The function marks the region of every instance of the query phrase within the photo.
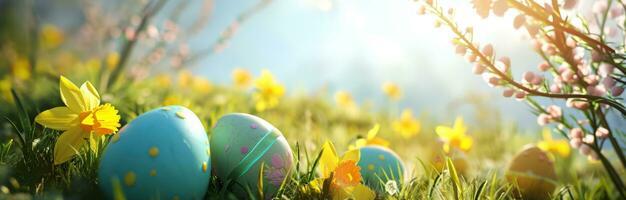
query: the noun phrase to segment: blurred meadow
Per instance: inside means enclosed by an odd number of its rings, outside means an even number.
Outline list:
[[[437,7],[453,8],[459,26],[473,26],[472,38],[482,44],[493,43],[499,55],[509,55],[515,66],[509,73],[518,74],[534,69],[546,58],[536,55],[528,31],[512,27],[517,12],[509,11],[502,17],[482,18],[474,13],[482,1],[332,0],[204,0],[168,1],[164,0],[100,1],[67,0],[0,0],[0,199],[101,199],[105,196],[98,186],[98,159],[116,131],[143,113],[162,106],[179,105],[187,107],[198,116],[210,137],[217,120],[227,113],[248,113],[265,119],[281,131],[294,152],[294,169],[273,199],[328,199],[327,189],[311,189],[314,178],[320,178],[318,166],[324,143],[331,140],[340,156],[346,151],[368,145],[383,146],[398,154],[404,164],[404,180],[397,185],[377,192],[376,199],[621,199],[626,188],[619,188],[626,175],[626,170],[619,160],[626,140],[624,115],[616,110],[599,108],[617,142],[596,148],[614,167],[614,172],[606,169],[607,164],[573,146],[569,124],[584,126],[578,119],[591,118],[594,112],[574,112],[561,114],[561,107],[566,110],[566,102],[549,98],[505,98],[502,91],[489,86],[482,77],[474,75],[466,57],[454,55],[458,49],[454,33],[441,27],[441,19],[436,14],[422,16],[422,8],[437,14]],[[89,81],[102,104],[110,104],[119,116],[119,124],[107,132],[79,147],[75,156],[59,162],[55,156],[55,144],[65,129],[52,127],[35,118],[48,109],[68,104],[63,93],[64,79],[79,85]],[[507,178],[512,161],[528,144],[540,147],[553,165],[557,177],[548,181],[556,187],[546,196],[520,196],[518,185]],[[237,196],[217,192],[225,185],[213,175],[204,199],[231,199]],[[582,16],[594,15],[595,1],[579,1],[573,11]],[[614,30],[620,34],[603,42],[616,46],[617,55],[624,54],[622,27]],[[557,106],[562,123],[555,119],[546,124],[541,122],[542,111],[552,116],[548,103]],[[624,74],[615,70],[616,87],[624,87]],[[608,0],[608,7],[623,10],[622,1]],[[606,97],[623,105],[622,95],[612,92]],[[597,134],[599,127],[590,126],[590,135]],[[570,1],[545,1],[560,5]]]

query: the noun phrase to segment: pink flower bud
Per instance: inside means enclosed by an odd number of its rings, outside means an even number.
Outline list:
[[[592,135],[585,135],[583,139],[582,140],[584,143],[589,144],[593,144],[595,140],[594,136]]]
[[[613,88],[611,87],[615,86],[615,80],[611,77],[607,77],[602,80],[602,84],[606,87],[604,88]]]
[[[513,26],[515,29],[519,29],[521,27],[526,23],[526,19],[524,15],[522,14],[520,14],[515,17],[513,22]]]
[[[550,55],[555,55],[556,53],[556,48],[550,44],[549,43],[545,43],[541,46],[541,50],[547,54]]]
[[[609,130],[603,127],[599,127],[596,131],[595,133],[596,137],[603,139],[607,138],[609,134]]]
[[[535,78],[535,74],[532,72],[528,71],[523,73],[523,77],[525,81],[530,83]]]
[[[493,46],[490,44],[488,44],[484,46],[482,50],[482,52],[485,56],[490,57],[493,55]]]
[[[472,63],[476,61],[477,60],[477,56],[471,53],[469,53],[465,55],[465,58],[467,62]]]
[[[545,62],[542,63],[541,62],[538,66],[538,69],[543,72],[544,72],[550,69],[550,67],[549,63]]]
[[[543,113],[541,114],[537,117],[537,121],[538,125],[543,126],[547,125],[550,121],[551,120],[549,115]]]
[[[507,97],[512,97],[515,92],[515,90],[513,89],[508,89],[504,90],[502,94],[503,96],[509,98]]]
[[[587,93],[591,95],[598,96],[603,96],[607,93],[606,88],[602,85],[598,85],[594,86],[588,86],[587,89]]]
[[[610,93],[614,96],[619,96],[624,92],[624,88],[622,87],[617,86],[612,88],[612,93]]]
[[[605,1],[595,1],[595,2],[592,7],[592,12],[595,14],[603,14],[608,8],[607,2]]]
[[[584,81],[588,84],[594,86],[598,84],[599,82],[599,77],[596,75],[589,75],[585,77],[584,76]]]
[[[606,77],[610,76],[613,72],[614,70],[614,66],[610,64],[604,62],[600,64],[598,68],[598,74],[602,77]]]
[[[550,92],[553,93],[561,93],[561,89],[558,85],[554,84],[552,85],[550,85]]]
[[[571,48],[573,48],[577,47],[577,42],[571,37],[567,37],[566,41],[566,45]]]
[[[604,57],[601,52],[600,52],[593,50],[591,52],[591,57],[593,62],[598,62],[603,61],[603,57]]]
[[[535,76],[530,83],[534,85],[541,85],[543,83],[544,79],[542,76],[536,75]]]
[[[546,110],[552,119],[556,119],[561,118],[562,114],[562,111],[560,107],[555,105],[551,105],[546,108]]]
[[[569,135],[572,139],[580,139],[582,140],[584,133],[582,129],[580,128],[574,128],[570,130]]]
[[[582,140],[579,138],[574,138],[570,140],[570,144],[572,148],[580,148],[582,144]]]
[[[520,101],[524,99],[526,97],[526,93],[522,91],[519,91],[515,93],[515,98]]]
[[[540,27],[538,25],[534,24],[528,24],[525,26],[528,32],[531,37],[535,37],[539,31]]]
[[[482,63],[478,62],[476,62],[473,67],[472,70],[473,73],[477,75],[479,75],[483,73],[484,73],[484,72],[486,68]]]
[[[500,85],[500,80],[499,78],[495,76],[491,76],[488,80],[489,85],[493,87]]]
[[[508,2],[505,0],[498,0],[494,1],[492,6],[492,10],[494,14],[495,15],[500,17],[504,16],[505,13],[509,8]]]
[[[417,14],[420,15],[424,15],[426,12],[426,7],[424,5],[420,4],[419,6],[418,4]]]
[[[610,10],[609,17],[611,17],[613,19],[617,18],[623,15],[624,13],[623,7],[619,6],[615,7],[614,7]]]
[[[569,10],[574,8],[578,2],[578,0],[565,0],[563,6],[564,9]]]
[[[455,50],[456,54],[461,55],[465,55],[467,50],[465,49],[467,48],[461,45],[457,45]]]
[[[574,83],[575,81],[575,73],[574,71],[570,69],[565,69],[561,74],[561,79],[565,82],[570,83]]]

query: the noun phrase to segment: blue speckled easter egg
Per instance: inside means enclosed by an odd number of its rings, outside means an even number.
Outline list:
[[[361,169],[360,171],[364,181],[367,186],[380,192],[384,192],[384,184],[391,180],[396,181],[397,185],[401,184],[404,176],[404,166],[398,155],[389,149],[377,146],[366,146],[359,149],[360,151],[360,158],[358,165]]]
[[[215,174],[227,185],[230,191],[240,197],[247,197],[248,191],[252,192],[252,195],[257,196],[259,175],[261,166],[264,166],[263,171],[263,186],[265,199],[272,197],[291,171],[293,161],[292,152],[288,143],[279,130],[266,121],[258,117],[252,115],[239,113],[225,115],[219,119],[212,130],[210,142],[213,162],[212,163]]]
[[[127,199],[203,199],[208,186],[210,174],[210,153],[207,135],[200,120],[193,112],[183,106],[168,106],[149,111],[139,116],[124,127],[110,141],[101,158],[99,172],[100,187],[110,200],[114,197],[114,188],[120,189]]]

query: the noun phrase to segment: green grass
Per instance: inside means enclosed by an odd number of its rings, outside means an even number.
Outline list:
[[[293,172],[278,192],[277,199],[322,199],[329,196],[327,189],[319,192],[302,189],[306,184],[318,177],[316,170],[322,142],[332,139],[340,153],[359,137],[364,137],[372,126],[377,123],[381,125],[379,136],[390,141],[393,149],[404,161],[408,175],[396,194],[378,194],[379,199],[516,199],[515,186],[508,183],[504,177],[504,170],[512,156],[525,144],[538,141],[539,131],[520,130],[516,123],[500,121],[499,112],[489,108],[487,100],[476,97],[468,97],[465,107],[475,110],[474,116],[463,116],[470,121],[468,133],[474,138],[474,146],[467,154],[469,166],[464,174],[457,170],[449,159],[443,172],[437,171],[431,163],[432,151],[440,151],[433,128],[440,124],[451,125],[453,121],[446,121],[433,117],[428,113],[422,113],[418,116],[422,124],[422,130],[420,134],[408,140],[391,130],[391,124],[399,115],[400,108],[392,103],[387,107],[380,108],[365,103],[360,106],[356,114],[337,106],[331,100],[331,94],[324,90],[306,94],[293,93],[282,99],[278,107],[259,113],[254,108],[250,90],[241,90],[228,85],[214,86],[211,92],[202,94],[189,88],[180,87],[175,83],[165,87],[159,86],[155,79],[148,80],[127,82],[124,86],[118,85],[100,93],[104,101],[111,103],[119,109],[123,125],[144,112],[162,105],[164,99],[171,96],[177,96],[184,100],[179,102],[193,110],[208,128],[222,115],[233,112],[243,112],[261,116],[281,130],[292,146],[295,162]],[[46,199],[60,197],[71,199],[102,198],[98,188],[97,171],[99,153],[85,151],[69,162],[54,167],[52,158],[54,143],[61,132],[44,128],[33,121],[34,116],[43,110],[62,105],[58,92],[58,80],[45,76],[35,77],[13,91],[13,103],[3,102],[0,152],[0,199],[10,198],[33,197]],[[590,163],[573,151],[569,158],[555,157],[559,185],[553,194],[553,199],[605,199],[618,198],[616,193],[599,164]],[[224,192],[222,182],[213,176],[207,194],[206,199],[235,199],[234,195]],[[98,81],[93,75],[78,74],[69,77],[76,82],[87,80]],[[248,194],[254,198],[259,196],[258,189],[251,189]],[[105,148],[107,139],[100,142],[100,150]]]

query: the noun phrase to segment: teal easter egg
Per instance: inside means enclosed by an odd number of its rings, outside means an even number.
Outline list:
[[[210,173],[210,153],[207,135],[201,122],[193,112],[183,106],[168,106],[149,111],[139,116],[122,128],[116,135],[112,137],[101,158],[98,174],[99,178],[99,186],[109,199],[113,199],[115,194],[122,192],[127,199],[202,199],[205,195],[209,183]]]
[[[395,181],[399,185],[401,184],[404,176],[404,166],[399,156],[389,149],[377,146],[366,146],[359,149],[360,153],[360,157],[358,165],[361,169],[360,172],[362,176],[364,183],[371,188],[381,193],[385,192],[384,185],[390,181]]]
[[[213,127],[210,141],[213,163],[213,168],[215,173],[231,192],[240,197],[248,197],[248,195],[259,196],[258,191],[259,187],[258,183],[262,165],[263,194],[265,199],[273,196],[284,181],[291,171],[293,161],[292,152],[287,140],[283,137],[281,132],[268,122],[258,117],[252,115],[239,113],[234,113],[222,116]]]

